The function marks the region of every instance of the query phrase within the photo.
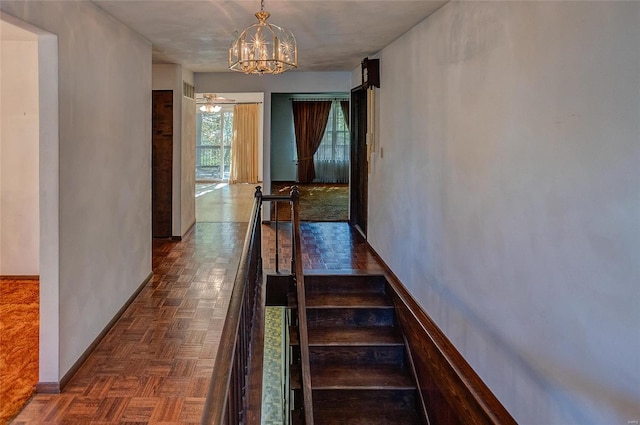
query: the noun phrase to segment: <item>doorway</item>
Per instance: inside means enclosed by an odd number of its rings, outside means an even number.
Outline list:
[[[59,378],[58,324],[59,310],[58,303],[59,227],[58,206],[59,202],[58,121],[58,45],[56,36],[0,12],[0,52],[2,56],[0,124],[0,189],[3,201],[0,207],[0,276],[3,336],[0,342],[3,360],[0,372],[0,424],[17,412],[28,399],[36,385],[41,391],[46,391],[46,382],[57,382]]]
[[[356,227],[366,237],[367,228],[368,198],[368,171],[367,142],[366,138],[367,132],[367,89],[362,86],[352,89],[351,96],[351,115],[352,119],[351,136],[351,181],[350,204],[350,225]]]
[[[215,222],[241,222],[248,221],[256,185],[261,185],[263,178],[263,140],[264,92],[247,93],[197,92],[196,97],[196,126],[195,157],[195,207],[196,223]],[[235,113],[243,117],[243,108],[247,105],[256,105],[257,131],[257,152],[254,151],[257,157],[257,181],[251,179],[252,183],[234,183],[236,173],[233,169],[232,159],[243,156],[232,156],[232,150]]]
[[[327,92],[323,93],[273,93],[271,99],[272,112],[271,117],[271,194],[288,195],[294,185],[300,189],[300,221],[347,221],[349,216],[350,149],[349,100],[349,92]],[[312,127],[304,124],[307,116],[313,122],[326,122],[320,138],[312,149],[313,177],[311,181],[302,182],[298,172],[300,154],[297,139],[308,140],[316,137],[311,134],[316,131],[303,129]],[[290,210],[281,207],[277,213],[278,220],[290,220]],[[272,205],[270,216],[273,221],[276,217],[275,206]],[[299,126],[296,131],[296,121]]]

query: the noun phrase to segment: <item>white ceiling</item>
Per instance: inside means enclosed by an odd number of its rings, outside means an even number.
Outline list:
[[[443,5],[447,0],[265,0],[265,10],[272,14],[267,22],[290,29],[297,39],[299,54],[299,71],[350,71],[357,67],[363,58],[374,54],[392,42]],[[258,20],[253,16],[260,8],[260,0],[92,0],[95,4],[153,43],[153,63],[178,63],[195,72],[216,72],[227,71],[228,50],[236,31],[240,32]]]

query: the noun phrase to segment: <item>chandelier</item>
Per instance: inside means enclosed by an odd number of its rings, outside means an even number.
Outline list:
[[[243,31],[233,43],[229,50],[229,69],[247,74],[279,74],[290,69],[297,68],[297,47],[294,35],[288,30],[266,22],[270,14],[264,10],[264,0],[261,0],[261,10],[255,14],[259,22],[252,25]]]
[[[203,96],[207,101],[207,103],[203,105],[198,109],[203,112],[214,113],[218,112],[223,108],[219,105],[214,105],[214,100],[216,96],[211,94],[204,94]]]

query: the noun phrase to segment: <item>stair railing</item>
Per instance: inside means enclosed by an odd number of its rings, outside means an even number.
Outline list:
[[[243,248],[233,287],[229,305],[223,328],[201,421],[201,425],[234,425],[238,424],[259,425],[261,418],[260,410],[261,398],[262,366],[257,356],[252,356],[253,351],[261,355],[262,349],[255,346],[263,343],[264,323],[260,316],[264,316],[262,253],[261,209],[263,201],[289,201],[291,205],[292,239],[292,249],[291,272],[295,278],[298,303],[299,338],[301,350],[305,425],[313,425],[313,413],[311,395],[311,385],[303,269],[301,258],[301,240],[298,210],[299,202],[299,192],[295,186],[289,196],[262,195],[260,186],[257,186]],[[276,271],[278,266],[277,215],[276,216]]]
[[[297,187],[294,187],[291,193],[292,240],[292,273],[296,282],[299,341],[301,353],[302,387],[304,410],[305,425],[313,425],[313,409],[308,337],[304,275],[301,254],[301,237],[299,221],[299,192]]]
[[[262,202],[260,186],[256,188],[252,210],[241,256],[233,287],[229,305],[222,332],[204,408],[201,424],[227,425],[245,424],[258,425],[260,421],[259,406],[257,414],[250,414],[249,407],[248,392],[252,344],[252,338],[257,330],[255,325],[256,311],[259,307],[259,295],[262,283],[261,232],[261,218],[260,211]],[[258,388],[251,388],[252,392],[256,390],[261,398],[261,378]]]
[[[299,198],[300,196],[298,188],[294,185],[289,196],[263,195],[262,199],[265,201],[276,201],[275,212],[276,224],[275,222],[276,273],[278,273],[279,250],[278,239],[278,214],[277,201],[289,201],[291,210],[292,236],[292,246],[291,271],[296,287],[296,304],[298,319],[298,324],[299,344],[301,355],[302,389],[305,425],[313,425],[313,411],[311,377],[310,369],[308,335],[306,309],[305,289],[301,250],[301,238],[299,212]]]

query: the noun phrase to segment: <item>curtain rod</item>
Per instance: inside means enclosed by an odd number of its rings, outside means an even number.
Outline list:
[[[262,102],[219,102],[213,104],[222,106],[227,105],[233,105],[250,104],[254,104],[259,105],[264,103]],[[208,103],[202,102],[197,102],[197,105],[205,105]]]
[[[294,101],[348,101],[350,97],[290,97],[289,100]]]

